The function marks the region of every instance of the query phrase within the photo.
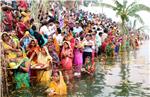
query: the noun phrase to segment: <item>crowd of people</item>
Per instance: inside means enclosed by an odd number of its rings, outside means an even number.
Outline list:
[[[72,10],[64,9],[59,13],[56,12],[55,8],[51,8],[48,12],[44,12],[43,10],[39,10],[38,19],[40,22],[40,26],[38,27],[35,20],[31,15],[32,12],[29,10],[28,3],[23,0],[16,2],[16,6],[12,6],[1,1],[1,11],[2,20],[1,29],[1,36],[5,59],[7,63],[7,67],[13,69],[14,77],[16,84],[16,89],[24,88],[24,87],[28,88],[31,87],[31,77],[36,75],[36,83],[49,88],[47,90],[49,96],[54,95],[63,95],[67,94],[67,86],[72,78],[79,78],[83,75],[80,74],[83,72],[91,76],[95,73],[95,58],[98,58],[100,56],[105,55],[109,57],[117,56],[121,51],[132,49],[137,49],[142,42],[142,38],[140,33],[136,33],[131,32],[127,35],[121,33],[117,23],[108,18],[103,14],[95,14],[81,10]]]

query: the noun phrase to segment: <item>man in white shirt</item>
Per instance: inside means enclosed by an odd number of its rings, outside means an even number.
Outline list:
[[[100,54],[100,48],[102,44],[102,40],[99,34],[101,33],[98,31],[97,30],[96,37],[96,52],[99,56]]]
[[[53,34],[53,38],[57,38],[56,39],[60,46],[62,46],[63,42],[64,36],[62,36],[60,28],[59,30],[58,28],[55,34]]]
[[[56,25],[52,22],[50,22],[48,29],[49,31],[48,36],[51,35],[52,35],[56,32],[57,28],[56,30]]]
[[[92,36],[91,34],[87,34],[85,40],[83,42],[84,46],[83,57],[83,63],[85,66],[85,60],[87,57],[91,57],[89,58],[92,59],[92,54],[94,47],[94,42],[91,40]],[[92,60],[91,59],[91,61],[92,61]]]
[[[104,41],[108,36],[107,32],[108,34],[108,30],[106,29],[104,29],[104,33],[102,35],[102,42],[104,42]]]
[[[43,20],[43,25],[40,29],[40,34],[41,34],[44,35],[42,34],[49,36],[49,32],[50,34],[48,27],[48,22],[44,21]]]
[[[77,21],[76,25],[77,26],[73,28],[73,32],[76,34],[74,35],[78,34],[79,36],[80,32],[84,31],[83,30],[81,26],[80,27],[78,22]]]

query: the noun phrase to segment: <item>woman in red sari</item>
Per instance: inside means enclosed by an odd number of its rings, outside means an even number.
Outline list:
[[[26,30],[27,30],[27,25],[26,27],[25,22],[24,24],[22,19],[19,19],[19,21],[16,25],[16,28],[17,36],[20,40],[24,35]]]
[[[74,50],[75,42],[75,40],[71,31],[71,29],[68,34],[68,39],[69,39],[72,50]]]
[[[4,14],[2,22],[4,25],[4,31],[11,31],[13,28],[13,15],[11,10],[10,9],[6,9],[8,10],[4,11],[3,10]]]
[[[28,5],[26,1],[24,0],[17,0],[18,5],[18,9],[25,10],[28,8]]]
[[[35,40],[31,40],[31,41],[27,48],[27,57],[31,59],[31,60],[33,64],[34,62],[36,65],[37,61],[37,55],[40,50],[40,48],[37,44]],[[33,58],[31,58],[31,57],[32,57]]]

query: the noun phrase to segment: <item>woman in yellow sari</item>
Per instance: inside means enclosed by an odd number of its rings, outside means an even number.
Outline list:
[[[3,33],[2,36],[2,45],[4,49],[4,52],[6,59],[16,58],[17,56],[17,52],[21,52],[20,51],[19,49],[15,49],[17,48],[17,44],[15,44],[15,43],[11,37],[6,33]]]
[[[23,18],[23,23],[25,23],[27,27],[31,28],[30,27],[30,12],[28,11],[26,12],[21,12],[21,14]]]
[[[38,81],[40,85],[44,86],[48,86],[50,82],[51,74],[51,65],[50,67],[52,60],[52,58],[48,52],[48,51],[47,47],[44,46],[41,50],[38,55],[38,59],[37,60],[38,62],[36,66],[37,66],[43,70],[38,71],[37,76],[37,81]]]
[[[53,72],[52,76],[52,80],[50,84],[49,85],[49,89],[47,90],[48,94],[48,97],[51,97],[57,95],[61,96],[61,97],[66,95],[67,93],[67,87],[65,82],[64,81],[61,71],[58,72],[58,71],[54,72]]]
[[[59,56],[60,52],[60,47],[58,41],[57,42],[56,37],[53,38],[53,43],[55,47],[56,52]]]

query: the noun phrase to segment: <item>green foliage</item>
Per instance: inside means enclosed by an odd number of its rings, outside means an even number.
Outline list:
[[[144,22],[142,18],[141,19],[140,15],[136,14],[133,14],[129,16],[134,17],[141,23],[144,24]]]
[[[132,29],[134,29],[136,26],[136,22],[138,21],[134,20]]]
[[[144,32],[144,28],[145,29],[149,28],[146,26],[142,26],[137,28],[136,25],[137,20],[134,20],[133,23],[130,24],[131,29],[135,31],[135,32],[140,31]]]
[[[145,11],[150,12],[150,7],[147,6],[143,4],[137,4],[132,6],[131,7],[131,8],[126,11],[128,11],[128,15],[133,14],[131,13],[136,13],[141,11]]]

